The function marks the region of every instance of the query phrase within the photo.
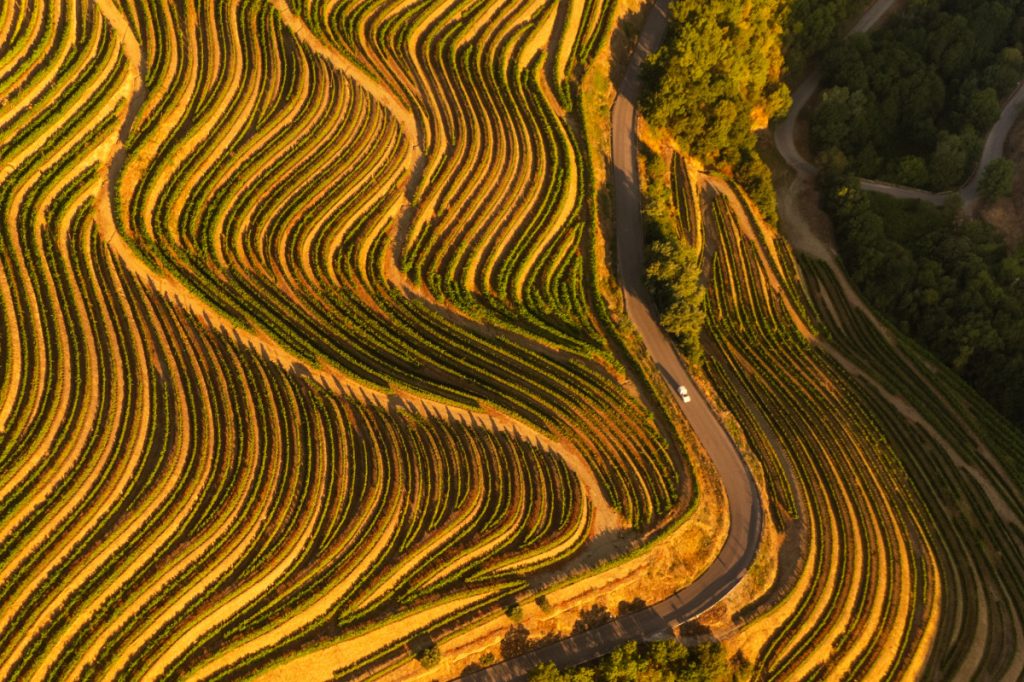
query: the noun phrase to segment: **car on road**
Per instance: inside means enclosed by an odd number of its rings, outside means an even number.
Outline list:
[[[678,392],[684,403],[687,403],[691,402],[691,397],[685,387],[679,384],[678,388]]]

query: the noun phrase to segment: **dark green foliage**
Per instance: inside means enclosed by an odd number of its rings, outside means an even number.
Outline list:
[[[695,250],[683,241],[675,239],[654,242],[649,250],[647,274],[649,283],[659,303],[659,320],[663,328],[678,342],[692,363],[701,364],[699,336],[705,319],[704,307],[705,291],[699,280],[699,264]]]
[[[644,206],[645,228],[647,239],[647,282],[658,307],[660,324],[679,344],[684,354],[693,365],[700,365],[702,361],[700,335],[705,319],[704,303],[706,292],[700,280],[701,270],[697,252],[682,236],[676,224],[678,214],[669,190],[664,181],[667,172],[661,158],[651,156],[647,162],[647,188]]]
[[[788,89],[780,80],[782,67],[781,44],[780,2],[677,0],[671,4],[672,25],[668,41],[651,57],[647,72],[648,87],[640,107],[652,125],[669,130],[685,151],[711,165],[732,173],[750,194],[769,221],[776,220],[775,198],[771,186],[769,172],[755,150],[756,140],[755,130],[763,128],[771,119],[788,111],[790,100]]]
[[[540,665],[531,673],[529,679],[533,682],[592,682],[596,679],[594,669],[589,667],[582,667],[562,672],[552,663],[548,662]]]
[[[787,68],[801,70],[810,58],[819,53],[833,43],[842,33],[849,20],[867,4],[869,0],[793,0],[785,25],[785,34],[784,38]]]
[[[979,182],[979,192],[982,198],[987,201],[992,201],[1000,197],[1008,196],[1012,193],[1014,174],[1014,166],[1012,162],[1004,158],[995,160],[986,167]]]
[[[848,161],[852,174],[934,189],[950,189],[965,181],[980,153],[982,136],[997,121],[1001,107],[1000,100],[1011,92],[1024,73],[1024,4],[1016,0],[991,0],[984,2],[961,0],[934,0],[912,3],[874,33],[851,36],[826,52],[824,89],[811,123],[812,142],[817,153],[832,154],[838,149]]]
[[[862,193],[850,183],[839,183],[828,192],[828,208],[833,216],[844,260],[853,280],[873,306],[889,317],[906,333],[921,342],[1014,422],[1024,426],[1024,301],[1024,252],[1011,253],[992,227],[982,222],[961,220],[954,211]]]
[[[690,650],[675,640],[642,644],[631,641],[592,664],[563,672],[551,663],[541,665],[531,674],[530,679],[536,682],[611,682],[640,680],[654,682],[700,682],[732,679],[732,673],[720,645],[716,643],[706,643]]]

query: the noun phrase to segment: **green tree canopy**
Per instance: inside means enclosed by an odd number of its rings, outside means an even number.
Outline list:
[[[658,306],[660,324],[676,341],[692,365],[700,365],[703,359],[700,335],[705,319],[705,289],[701,281],[701,267],[697,251],[682,237],[678,224],[678,211],[665,180],[669,173],[660,157],[649,155],[646,164],[646,193],[644,206],[645,232],[647,239],[647,283]]]
[[[828,209],[835,220],[840,249],[852,280],[873,305],[947,364],[1012,421],[1024,426],[1024,330],[1024,251],[1011,252],[995,229],[983,222],[964,220],[953,211],[861,192],[851,183],[840,183],[828,190]]]
[[[775,220],[775,204],[768,171],[754,149],[756,142],[755,131],[764,128],[770,120],[787,112],[791,102],[788,90],[781,80],[783,65],[781,35],[782,0],[674,0],[671,5],[672,24],[668,40],[651,58],[647,71],[648,88],[641,104],[644,114],[652,124],[670,131],[685,152],[735,175],[744,186],[769,220]]]
[[[853,174],[939,190],[951,189],[964,182],[981,152],[981,139],[999,117],[1002,99],[1014,89],[1024,73],[1024,4],[1018,0],[928,0],[909,4],[875,32],[852,36],[825,48],[822,98],[811,117],[812,144],[818,157],[836,158],[836,151],[841,152]],[[798,0],[792,8],[791,23],[799,25],[802,14],[816,15],[806,0]],[[921,174],[911,158],[924,159],[929,172]]]

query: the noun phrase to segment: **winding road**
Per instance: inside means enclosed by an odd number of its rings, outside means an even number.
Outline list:
[[[612,163],[619,276],[629,317],[637,327],[650,354],[675,396],[679,385],[686,386],[693,400],[682,408],[722,479],[728,500],[729,532],[722,550],[710,567],[692,584],[663,601],[600,626],[464,677],[473,681],[521,680],[542,662],[553,662],[562,668],[590,661],[631,640],[644,640],[666,635],[675,626],[694,618],[721,600],[739,583],[754,558],[762,530],[763,514],[755,483],[739,451],[688,374],[672,342],[659,327],[645,287],[644,242],[637,166],[636,103],[641,88],[640,65],[664,38],[668,23],[668,0],[655,0],[650,9],[612,110]]]
[[[1000,117],[986,136],[982,154],[968,182],[957,191],[933,192],[917,188],[864,178],[859,179],[860,187],[865,190],[884,194],[900,199],[914,199],[935,205],[942,205],[954,194],[960,195],[965,211],[972,212],[978,201],[978,189],[982,172],[993,161],[1003,156],[1006,140],[1024,104],[1024,80],[1004,102]],[[796,127],[803,110],[820,88],[822,76],[820,68],[814,68],[793,93],[791,109],[785,119],[776,126],[774,133],[775,145],[785,160],[800,176],[810,179],[817,175],[817,167],[802,154],[796,142]],[[902,0],[878,0],[869,7],[850,31],[849,35],[871,31]]]

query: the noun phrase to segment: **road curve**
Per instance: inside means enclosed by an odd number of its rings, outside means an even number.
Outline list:
[[[978,190],[981,176],[985,169],[995,160],[1004,155],[1006,141],[1010,132],[1020,113],[1024,100],[1024,81],[1022,81],[1007,100],[1002,110],[999,118],[990,131],[986,138],[981,157],[969,181],[961,190],[961,196],[965,207],[972,207],[978,199]]]
[[[754,558],[762,530],[763,516],[758,492],[743,458],[688,374],[671,341],[657,324],[645,287],[644,243],[637,166],[636,101],[640,91],[640,65],[662,40],[668,25],[668,0],[655,0],[648,13],[636,48],[612,109],[612,164],[619,275],[627,312],[675,396],[679,385],[686,386],[693,400],[683,408],[698,438],[705,447],[724,484],[729,510],[729,532],[724,547],[712,565],[692,584],[668,598],[635,613],[622,616],[606,624],[463,677],[474,681],[523,680],[539,663],[552,662],[563,668],[592,660],[631,640],[651,639],[696,616],[717,603],[739,582]]]

